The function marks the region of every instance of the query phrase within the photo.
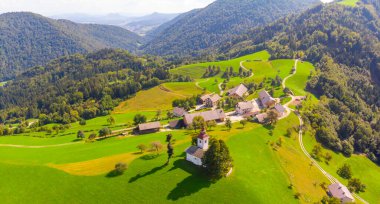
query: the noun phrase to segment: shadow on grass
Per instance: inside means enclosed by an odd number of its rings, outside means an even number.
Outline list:
[[[112,178],[117,177],[123,175],[123,173],[115,170],[110,171],[108,174],[106,174],[107,179],[108,178]]]
[[[149,155],[145,155],[141,157],[140,158],[140,159],[145,160],[152,160],[157,158],[161,155],[155,154],[147,154]]]
[[[275,126],[268,124],[262,126],[268,130],[274,130],[275,128]]]
[[[171,190],[167,197],[168,200],[176,201],[184,197],[189,196],[196,193],[205,188],[209,188],[211,186],[212,182],[208,180],[206,176],[202,173],[201,168],[196,166],[189,162],[183,159],[179,159],[181,160],[177,160],[173,163],[173,167],[168,171],[172,171],[176,169],[181,169],[191,174],[191,175],[180,182],[177,185],[173,190]]]
[[[77,139],[79,138],[72,140],[72,142],[76,142],[83,141],[83,139]]]
[[[138,174],[130,179],[129,182],[130,183],[132,183],[142,178],[153,174],[159,171],[160,170],[161,170],[165,167],[167,166],[165,165],[161,165],[163,166],[156,167],[147,172],[143,174]]]

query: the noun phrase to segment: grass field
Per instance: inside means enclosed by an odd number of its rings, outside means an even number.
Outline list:
[[[367,187],[365,193],[358,194],[363,198],[370,203],[380,203],[380,167],[374,163],[364,156],[356,155],[351,156],[353,157],[348,158],[339,153],[339,154],[324,148],[324,152],[329,152],[333,157],[331,161],[327,164],[323,162],[318,162],[321,166],[341,182],[347,186],[348,181],[338,176],[336,172],[339,167],[346,163],[350,165],[352,169],[354,178],[359,178]],[[304,138],[304,142],[306,149],[310,152],[316,143],[316,139],[308,134]]]
[[[308,161],[303,156],[294,139],[284,137],[288,125],[296,125],[298,119],[293,116],[288,119],[279,122],[273,132],[273,136],[269,136],[269,129],[257,124],[249,124],[242,130],[238,124],[228,133],[222,126],[208,134],[226,140],[234,160],[234,170],[231,176],[216,183],[210,183],[205,178],[200,169],[185,161],[183,152],[190,143],[190,132],[184,131],[178,131],[172,132],[177,141],[175,145],[175,157],[169,166],[163,166],[166,160],[166,153],[161,153],[158,157],[153,154],[140,155],[136,153],[136,145],[142,143],[148,144],[153,141],[160,141],[164,143],[166,133],[160,133],[136,137],[114,138],[89,144],[80,144],[69,146],[38,149],[0,148],[0,173],[7,176],[0,180],[2,203],[23,203],[31,201],[38,203],[86,203],[90,202],[137,203],[145,202],[168,203],[175,201],[183,203],[223,203],[227,200],[231,203],[298,203],[294,196],[296,192],[300,192],[302,202],[319,200],[324,194],[323,190],[313,186],[312,182],[323,182],[323,176],[313,169],[307,169]],[[130,165],[124,176],[114,177],[107,176],[116,161],[124,161]],[[284,138],[283,145],[275,150],[269,145],[270,141],[275,141],[280,137]],[[288,188],[291,182],[294,186],[293,190]],[[274,191],[277,196],[273,196]]]
[[[182,99],[196,95],[202,93],[203,90],[195,86],[195,84],[191,82],[186,83],[166,83],[148,90],[141,91],[136,94],[136,96],[126,101],[121,103],[113,112],[115,114],[134,112],[145,111],[152,112],[159,110],[168,110],[172,108],[172,101],[176,99]]]
[[[286,81],[286,86],[291,89],[294,93],[295,95],[300,96],[304,96],[308,93],[305,90],[307,82],[311,73],[314,69],[314,67],[311,63],[307,62],[298,62],[297,67],[297,73]]]
[[[338,3],[344,5],[348,6],[355,7],[360,0],[343,0]]]

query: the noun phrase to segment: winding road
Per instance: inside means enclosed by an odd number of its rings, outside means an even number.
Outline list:
[[[298,139],[301,149],[306,156],[310,159],[312,164],[332,183],[340,183],[339,180],[334,177],[322,168],[315,159],[314,160],[306,149],[303,143],[303,132],[302,128],[304,124],[302,117],[299,112],[295,111],[292,109],[288,107],[295,100],[295,96],[291,95],[292,99],[291,101],[284,105],[288,112],[291,111],[295,112],[299,120],[300,126],[299,135]],[[295,70],[292,74],[283,79],[282,86],[284,90],[286,87],[286,81],[297,73],[297,65],[299,60],[297,59],[294,66]],[[353,195],[356,199],[365,204],[370,204],[358,195],[354,193],[353,194]]]

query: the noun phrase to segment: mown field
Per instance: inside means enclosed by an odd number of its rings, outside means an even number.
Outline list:
[[[150,202],[163,203],[177,201],[184,203],[207,203],[214,202],[223,203],[227,201],[234,203],[248,202],[263,203],[298,203],[294,196],[296,192],[301,192],[301,201],[317,201],[325,194],[320,188],[313,185],[314,182],[323,182],[325,178],[315,169],[308,170],[308,161],[304,158],[293,137],[284,137],[288,125],[297,125],[297,118],[293,116],[278,123],[271,137],[268,128],[255,124],[250,124],[243,129],[237,123],[229,133],[222,126],[210,132],[211,136],[226,140],[234,160],[234,170],[231,176],[216,183],[210,183],[200,169],[185,161],[183,152],[190,143],[190,135],[194,132],[182,131],[172,132],[176,140],[175,149],[175,157],[169,166],[163,166],[166,160],[164,151],[157,156],[153,153],[139,154],[135,147],[141,143],[148,144],[154,141],[160,141],[164,143],[166,133],[160,133],[142,136],[121,138],[114,138],[89,144],[79,144],[60,147],[53,147],[37,149],[4,147],[0,148],[0,173],[7,176],[0,180],[2,203],[24,203],[32,200],[37,203],[66,203],[70,202],[79,203],[97,202],[132,203]],[[107,176],[116,161],[124,161],[130,165],[124,176],[112,177]],[[271,141],[277,141],[279,137],[283,137],[283,145],[275,149],[270,145]],[[293,183],[294,189],[287,188]],[[274,190],[278,196],[273,197]]]

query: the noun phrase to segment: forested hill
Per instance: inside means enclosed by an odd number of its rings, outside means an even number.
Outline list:
[[[317,70],[312,76],[307,88],[321,98],[321,104],[308,111],[304,112],[305,119],[316,131],[316,138],[325,145],[348,156],[354,152],[365,153],[374,161],[380,161],[380,87],[373,79],[380,79],[380,39],[379,0],[363,0],[357,7],[349,7],[337,4],[321,5],[303,13],[282,19],[266,27],[255,29],[249,33],[233,40],[231,44],[225,44],[218,50],[226,56],[237,56],[263,49],[269,50],[273,58],[292,58],[299,57],[315,63]]]
[[[104,48],[120,48],[132,51],[136,50],[140,37],[130,31],[114,26],[86,24],[78,24],[64,20],[53,20],[36,14],[23,12],[21,13],[8,13],[0,15],[0,80],[2,80],[13,77],[15,73],[36,65],[40,65],[59,57],[75,53],[84,53],[97,50]]]
[[[147,35],[155,38],[144,46],[144,50],[149,54],[164,55],[188,55],[211,46],[217,45],[233,36],[241,34],[254,27],[258,26],[265,25],[289,14],[295,12],[299,12],[321,2],[318,0],[218,0],[205,8],[193,11],[181,15],[172,21],[162,25],[157,30]]]
[[[133,56],[126,51],[120,50],[111,50],[107,49],[85,55],[77,54],[57,59],[46,64],[46,66],[39,66],[29,69],[8,83],[4,87],[0,87],[0,123],[6,121],[18,120],[24,118],[40,118],[45,124],[50,122],[65,123],[73,122],[83,118],[87,119],[106,114],[116,106],[121,99],[125,99],[131,96],[140,90],[152,87],[157,85],[164,81],[174,80],[165,67],[164,62],[157,57],[150,58]]]

